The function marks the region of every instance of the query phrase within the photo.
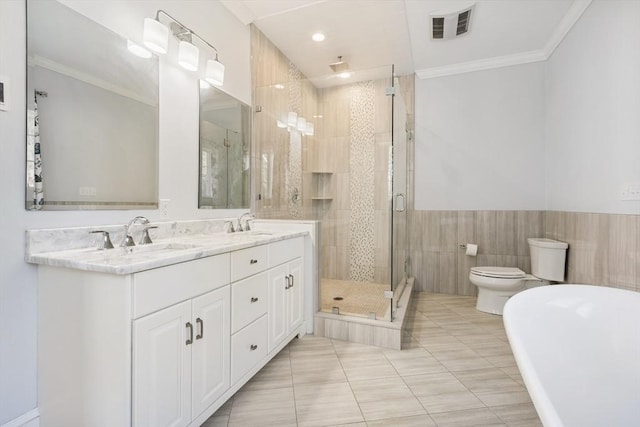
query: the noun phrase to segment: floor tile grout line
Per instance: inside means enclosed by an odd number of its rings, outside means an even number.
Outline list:
[[[360,403],[356,397],[355,393],[352,388],[351,383],[345,369],[343,365],[340,357],[335,346],[334,339],[330,339],[330,341],[335,353],[344,375],[346,379],[346,381],[352,394],[354,401],[355,401],[359,411],[362,418],[362,423],[363,421],[366,425],[366,420],[364,416],[364,413],[361,408]]]

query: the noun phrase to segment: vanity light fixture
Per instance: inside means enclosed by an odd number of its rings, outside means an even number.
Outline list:
[[[286,129],[290,132],[294,130],[300,131],[304,135],[312,136],[314,133],[314,127],[313,123],[307,121],[304,117],[300,116],[295,112],[289,112],[285,114],[282,120],[276,120],[276,124],[278,128]]]
[[[303,117],[299,117],[297,121],[296,128],[298,130],[302,132],[306,131],[306,119]]]
[[[127,47],[130,52],[139,57],[144,58],[146,59],[151,57],[152,53],[148,50],[140,45],[135,43],[130,40],[127,40]]]
[[[296,127],[298,118],[297,113],[293,112],[289,112],[287,118],[287,125],[290,127]]]
[[[197,71],[199,67],[199,60],[200,50],[193,42],[195,37],[205,45],[211,48],[215,53],[215,59],[207,59],[204,78],[207,82],[213,85],[220,86],[223,84],[225,67],[218,59],[218,50],[212,45],[196,33],[174,18],[163,10],[157,10],[155,19],[149,18],[144,19],[143,43],[154,52],[161,54],[167,53],[168,49],[170,32],[179,41],[178,62],[183,68],[192,71]],[[160,14],[171,20],[168,26],[160,22]]]
[[[306,123],[306,128],[304,132],[305,135],[312,136],[314,135],[314,127],[313,123],[309,122]]]

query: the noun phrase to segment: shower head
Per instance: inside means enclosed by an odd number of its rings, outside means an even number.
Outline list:
[[[349,64],[345,62],[342,60],[342,56],[338,56],[338,62],[333,63],[329,65],[331,69],[332,69],[334,73],[342,73],[348,71],[349,71]]]

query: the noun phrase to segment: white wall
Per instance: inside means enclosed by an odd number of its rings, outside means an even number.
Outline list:
[[[30,212],[24,211],[25,141],[25,9],[23,0],[1,0],[0,5],[0,75],[10,78],[11,111],[0,112],[0,202],[2,211],[0,229],[0,425],[36,407],[36,268],[24,262],[24,229],[35,228],[124,223],[139,213],[153,221],[159,220],[229,216],[238,212],[197,210],[198,178],[198,86],[196,74],[181,70],[172,57],[160,59],[160,167],[159,188],[160,198],[171,199],[168,217],[162,218],[158,211]],[[219,2],[209,0],[195,1],[90,1],[74,0],[65,2],[84,14],[128,38],[140,39],[143,18],[155,16],[156,9],[162,8],[187,24],[219,49],[221,61],[226,65],[224,90],[246,103],[251,104],[249,29],[236,20]]]
[[[640,10],[640,2],[621,0],[594,0],[548,61],[426,80],[416,80],[416,152],[415,169],[416,209],[450,210],[503,210],[532,209],[607,213],[640,214],[640,201],[621,201],[621,193],[624,183],[640,183],[640,26],[636,25]]]
[[[640,14],[640,2],[607,0],[593,2],[547,63],[546,88],[546,135],[547,209],[568,211],[640,214],[640,202],[620,201],[621,185],[626,182],[640,183],[640,28],[638,21]]]
[[[415,208],[419,210],[535,210],[544,208],[544,178],[541,166],[544,160],[544,63],[529,64],[424,80],[416,79],[415,188]]]

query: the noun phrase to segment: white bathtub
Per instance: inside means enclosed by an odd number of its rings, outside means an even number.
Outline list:
[[[503,317],[508,338],[519,368],[544,427],[607,427],[640,426],[640,293],[610,288],[585,285],[553,285],[530,289],[515,295],[506,304]]]

